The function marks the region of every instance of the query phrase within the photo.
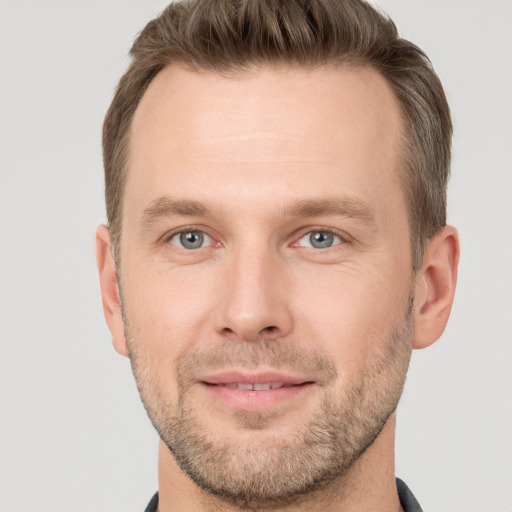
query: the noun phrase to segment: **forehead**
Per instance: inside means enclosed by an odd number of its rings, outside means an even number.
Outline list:
[[[150,84],[137,109],[133,120],[129,149],[129,160],[125,200],[142,207],[162,194],[190,194],[193,185],[197,194],[209,196],[213,182],[219,187],[230,187],[235,195],[240,191],[249,194],[262,189],[262,183],[268,184],[283,200],[303,183],[315,195],[321,194],[335,182],[348,189],[373,189],[375,195],[379,186],[398,185],[398,154],[401,126],[400,109],[392,91],[381,75],[370,67],[328,66],[309,69],[290,67],[259,67],[227,76],[205,71],[193,71],[173,64],[161,71]]]

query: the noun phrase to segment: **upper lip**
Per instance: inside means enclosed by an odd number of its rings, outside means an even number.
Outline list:
[[[307,378],[290,375],[285,373],[272,371],[260,372],[227,371],[208,375],[198,380],[208,384],[215,384],[219,385],[224,384],[242,383],[249,384],[280,383],[290,386],[295,385],[299,385],[311,382],[313,381]]]

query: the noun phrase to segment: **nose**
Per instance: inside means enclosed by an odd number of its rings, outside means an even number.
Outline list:
[[[284,263],[280,262],[268,252],[262,251],[238,251],[225,265],[225,271],[222,276],[222,283],[220,283],[221,297],[214,315],[215,330],[224,337],[236,340],[253,341],[282,338],[290,333],[292,329],[292,317],[290,309],[290,289],[286,284],[286,272],[283,267]]]

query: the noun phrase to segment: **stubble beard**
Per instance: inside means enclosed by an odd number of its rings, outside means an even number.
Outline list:
[[[323,355],[307,353],[275,340],[248,343],[231,341],[209,353],[196,353],[183,361],[178,370],[178,401],[173,403],[159,388],[140,344],[129,336],[128,322],[125,323],[132,367],[143,404],[154,426],[181,469],[203,490],[241,509],[266,509],[299,501],[307,495],[320,490],[345,477],[358,459],[377,438],[389,417],[395,410],[401,395],[410,358],[413,326],[411,299],[403,323],[395,327],[387,339],[375,344],[380,349],[367,361],[361,377],[340,393],[334,391],[338,376],[332,363]],[[258,412],[239,412],[234,417],[244,435],[238,440],[235,435],[225,436],[209,428],[208,419],[188,395],[190,372],[206,361],[210,366],[218,362],[228,367],[230,363],[253,369],[264,364],[274,368],[303,369],[315,368],[323,373],[326,384],[321,402],[307,418],[285,435],[272,434],[272,413]]]

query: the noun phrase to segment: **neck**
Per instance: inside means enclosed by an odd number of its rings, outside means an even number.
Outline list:
[[[401,511],[395,483],[394,453],[395,413],[388,420],[375,442],[371,445],[346,474],[325,487],[290,504],[275,506],[267,506],[258,510],[271,510],[277,512],[301,512],[305,511],[338,512],[368,512],[378,510],[384,512],[397,512]],[[210,512],[214,511],[233,512],[240,512],[242,509],[233,506],[220,498],[211,495],[196,485],[177,465],[174,458],[164,443],[160,440],[159,453],[159,512]]]

